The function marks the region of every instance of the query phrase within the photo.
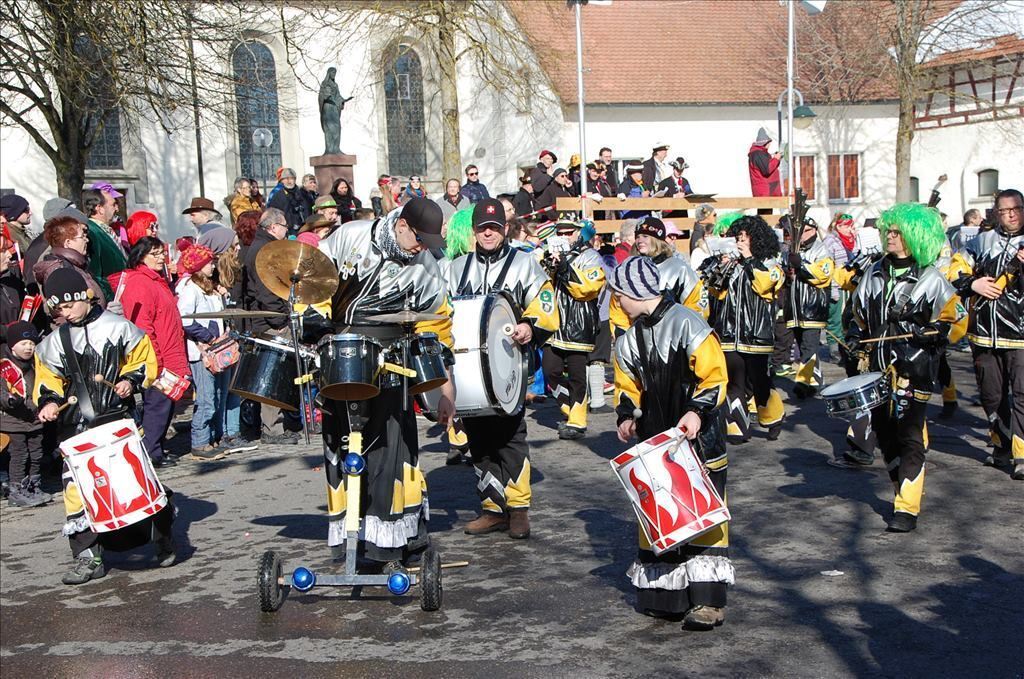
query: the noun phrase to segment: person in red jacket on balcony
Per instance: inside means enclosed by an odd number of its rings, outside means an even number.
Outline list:
[[[149,337],[156,354],[160,371],[167,370],[182,378],[191,376],[187,356],[184,330],[176,299],[164,274],[166,251],[164,243],[158,238],[146,236],[137,241],[129,253],[127,270],[111,275],[108,280],[116,298],[119,293],[124,317],[133,323]],[[174,401],[155,387],[148,387],[143,394],[143,414],[144,444],[155,466],[159,468],[176,465],[176,458],[168,456],[163,448],[166,431],[172,418]]]
[[[754,197],[782,196],[782,187],[778,168],[783,154],[779,151],[769,155],[768,148],[772,141],[771,136],[765,128],[761,127],[755,140],[748,151],[748,166],[752,195]]]

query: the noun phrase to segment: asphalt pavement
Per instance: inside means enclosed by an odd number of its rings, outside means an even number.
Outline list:
[[[440,612],[422,612],[415,594],[395,598],[378,589],[317,588],[306,594],[292,591],[277,614],[259,612],[256,583],[258,557],[270,548],[283,556],[287,570],[302,564],[322,573],[340,571],[326,548],[324,480],[318,444],[241,453],[213,463],[184,462],[160,476],[176,493],[179,564],[156,569],[151,549],[108,555],[108,576],[79,587],[62,586],[59,578],[71,563],[67,542],[60,535],[62,505],[0,511],[0,668],[5,676],[198,677],[497,677],[767,676],[1018,677],[1024,675],[1024,523],[1023,484],[983,464],[987,436],[966,354],[955,354],[952,363],[964,395],[954,420],[932,420],[923,512],[916,532],[898,536],[884,531],[893,491],[880,460],[865,470],[844,470],[826,464],[841,447],[846,423],[826,417],[821,400],[796,401],[786,380],[787,421],[781,439],[770,443],[759,429],[750,443],[728,449],[732,553],[736,574],[724,626],[707,633],[682,632],[678,624],[639,616],[625,572],[635,552],[635,520],[607,461],[625,447],[615,438],[613,414],[593,415],[587,439],[562,443],[554,433],[558,409],[550,402],[530,409],[528,417],[534,474],[533,536],[517,542],[502,534],[466,537],[461,528],[478,513],[472,468],[447,466],[438,427],[420,421],[421,461],[430,485],[430,531],[446,562],[469,560],[469,567],[444,570],[444,604]],[[826,382],[842,377],[837,367],[825,365]],[[929,415],[939,413],[939,395],[934,396]]]

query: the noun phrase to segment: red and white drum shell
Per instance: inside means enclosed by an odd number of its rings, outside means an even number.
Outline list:
[[[641,527],[655,554],[660,554],[679,547],[708,531],[730,520],[729,511],[710,480],[706,469],[681,430],[673,428],[647,439],[612,459],[610,463],[633,506]]]
[[[91,529],[97,533],[110,532],[136,523],[155,514],[168,505],[166,493],[154,470],[134,421],[127,418],[94,427],[61,443],[60,450],[76,483]]]

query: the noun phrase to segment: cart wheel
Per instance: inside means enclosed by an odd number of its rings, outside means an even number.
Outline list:
[[[425,611],[435,611],[440,609],[442,604],[442,577],[441,558],[439,553],[431,546],[424,552],[421,562],[420,578],[421,598],[421,609]]]
[[[262,556],[259,566],[257,578],[257,586],[260,609],[264,612],[275,612],[283,605],[285,590],[279,583],[279,579],[283,576],[281,560],[275,552],[267,551]]]

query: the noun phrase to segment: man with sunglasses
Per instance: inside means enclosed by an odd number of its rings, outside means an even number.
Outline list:
[[[559,328],[559,313],[554,301],[553,285],[537,260],[525,251],[510,246],[506,239],[506,210],[497,199],[485,199],[475,204],[472,221],[476,250],[452,261],[448,281],[448,294],[452,297],[464,295],[483,295],[501,292],[506,293],[522,312],[521,320],[512,332],[511,339],[518,344],[540,346]],[[466,526],[465,532],[471,536],[507,530],[512,539],[528,538],[530,531],[528,514],[531,498],[529,448],[526,438],[525,408],[513,416],[488,416],[464,418],[471,453],[478,480],[477,487],[482,503],[482,514]]]
[[[332,320],[334,333],[353,333],[367,337],[387,348],[407,332],[400,324],[378,321],[376,315],[405,311],[438,314],[442,319],[414,323],[414,334],[436,333],[442,343],[451,346],[451,312],[443,274],[431,249],[443,248],[441,208],[431,199],[416,197],[377,220],[353,220],[323,239],[318,246],[339,271],[339,286],[332,299]],[[394,570],[411,555],[428,547],[426,480],[418,465],[419,449],[415,416],[410,397],[404,392],[400,377],[390,372],[380,376],[380,393],[370,400],[355,402],[324,401],[323,412],[324,463],[328,487],[328,543],[339,556],[343,549],[345,500],[343,460],[346,456],[352,417],[366,418],[362,431],[365,464],[362,536],[366,558],[384,564],[385,569]],[[454,412],[454,384],[449,380],[441,389],[442,394],[437,409],[437,422],[447,426]]]
[[[989,422],[995,447],[986,464],[1009,469],[1013,480],[1024,480],[1024,280],[1021,269],[1024,258],[1024,195],[1017,189],[1006,189],[997,194],[995,202],[996,227],[980,234],[953,256],[948,276],[970,310],[967,335],[972,348],[981,401]]]
[[[461,190],[462,195],[471,203],[475,204],[490,197],[487,187],[479,181],[479,170],[477,166],[470,164],[465,169],[466,180]]]

